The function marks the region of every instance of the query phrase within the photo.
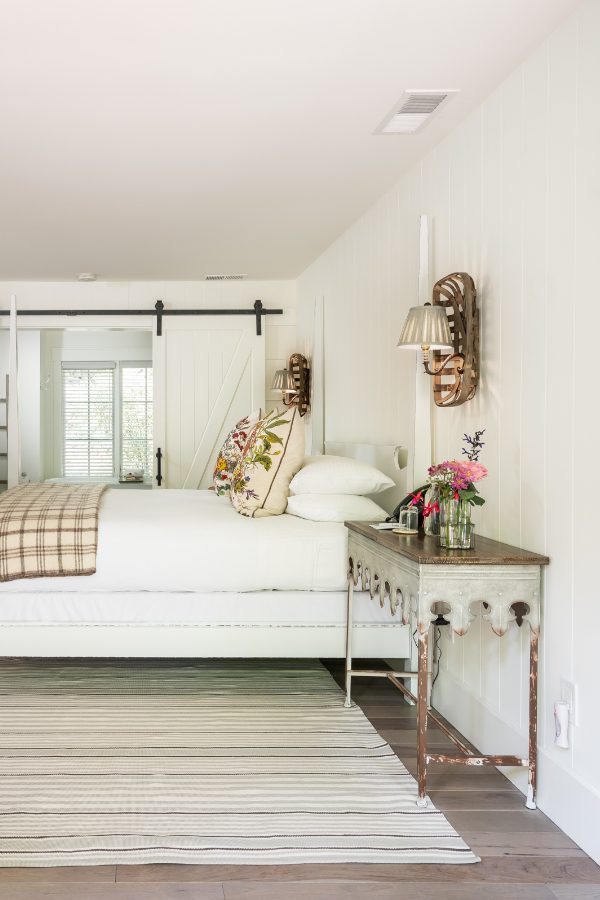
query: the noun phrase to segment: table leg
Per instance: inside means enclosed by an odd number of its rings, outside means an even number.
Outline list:
[[[418,792],[417,805],[423,806],[427,805],[426,794],[426,764],[427,742],[427,715],[428,693],[428,630],[418,633],[418,681],[417,704],[417,734],[418,738],[417,755],[417,770]]]
[[[351,697],[352,643],[353,619],[353,592],[354,584],[352,571],[350,571],[348,578],[347,603],[346,638],[345,687],[346,685],[346,692],[345,707],[351,707]]]
[[[526,804],[527,809],[537,809],[536,799],[537,785],[537,697],[538,675],[538,632],[530,628],[530,665],[529,688],[529,746],[528,750],[529,764],[528,790]]]

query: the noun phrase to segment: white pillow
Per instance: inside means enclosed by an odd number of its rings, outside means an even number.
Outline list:
[[[356,495],[375,494],[396,486],[391,479],[373,466],[358,460],[332,455],[305,457],[303,466],[290,482],[290,493],[295,494],[333,494]]]
[[[368,497],[354,495],[328,494],[302,494],[288,497],[287,513],[301,518],[325,522],[364,521],[372,522],[383,521],[389,514]]]

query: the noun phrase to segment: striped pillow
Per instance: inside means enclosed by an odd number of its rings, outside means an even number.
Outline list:
[[[301,466],[304,458],[304,426],[297,409],[293,407],[283,411],[275,410],[258,422],[250,437],[243,456],[234,471],[230,496],[234,508],[242,515],[253,517],[279,515],[285,512],[288,498],[290,481]]]

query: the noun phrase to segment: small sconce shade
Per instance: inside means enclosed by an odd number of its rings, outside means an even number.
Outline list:
[[[292,373],[287,368],[278,370],[275,372],[272,384],[272,390],[281,392],[283,394],[293,394],[297,392]]]
[[[280,392],[282,396],[282,402],[287,407],[297,406],[300,417],[304,416],[310,408],[310,368],[306,357],[299,353],[293,353],[289,358],[287,368],[277,370],[274,375],[272,383],[272,390]]]
[[[404,349],[419,350],[423,348],[452,352],[453,348],[448,319],[445,309],[438,305],[425,305],[410,308],[397,344],[399,348]]]

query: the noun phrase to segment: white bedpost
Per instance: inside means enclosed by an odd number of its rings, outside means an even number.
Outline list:
[[[20,455],[18,402],[18,369],[17,346],[17,324],[16,297],[12,294],[10,303],[9,338],[9,371],[7,405],[7,487],[11,488],[19,484],[21,466]]]
[[[310,442],[310,454],[321,454],[325,452],[325,443],[326,439],[325,426],[324,362],[324,296],[315,297],[312,342],[310,353],[311,379]]]
[[[434,463],[433,434],[433,407],[431,377],[426,374],[423,368],[421,353],[416,353],[414,409],[414,443],[412,477],[412,484],[414,491],[425,483],[428,467]],[[428,219],[427,215],[421,215],[419,225],[419,263],[418,290],[419,304],[423,304],[429,300],[430,285],[429,262],[430,251]],[[416,645],[411,641],[410,669],[416,672],[418,659]],[[418,695],[416,675],[408,685],[413,694]]]
[[[433,461],[433,434],[432,421],[433,415],[431,378],[424,371],[420,352],[416,357],[414,418],[414,443],[412,484],[415,489],[423,484],[427,475],[427,470]],[[427,215],[420,215],[419,245],[419,270],[418,289],[419,303],[423,304],[429,300],[430,283],[429,278],[429,238],[428,219]]]

